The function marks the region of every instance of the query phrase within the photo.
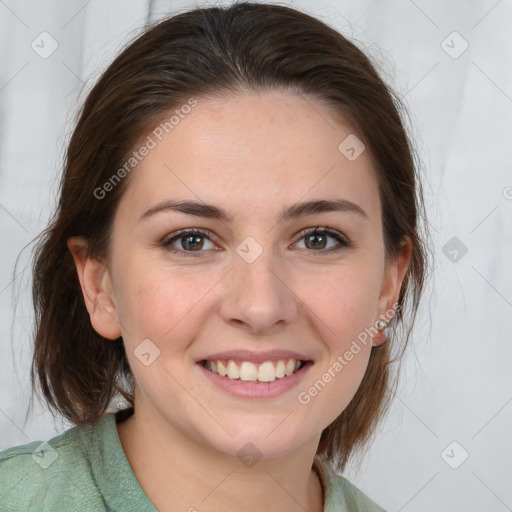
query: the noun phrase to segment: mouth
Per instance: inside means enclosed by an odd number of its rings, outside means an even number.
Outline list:
[[[202,360],[200,363],[205,369],[219,376],[229,380],[242,382],[267,383],[286,378],[300,371],[313,364],[311,360],[301,360],[290,358],[285,359],[269,360],[256,364],[250,361],[238,360],[223,360],[217,359],[213,360]]]

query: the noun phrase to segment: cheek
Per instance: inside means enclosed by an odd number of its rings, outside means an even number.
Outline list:
[[[370,328],[376,320],[376,308],[379,290],[374,269],[354,265],[323,276],[315,276],[315,288],[311,287],[312,281],[303,288],[302,296],[306,298],[306,290],[310,290],[308,296],[308,306],[313,312],[312,318],[316,318],[316,331],[321,338],[320,342],[324,346],[325,354],[312,376],[306,379],[297,396],[298,401],[308,412],[308,416],[314,418],[322,418],[326,425],[333,421],[346,407],[355,394],[363,378],[367,367],[372,345]]]
[[[186,381],[185,368],[188,347],[197,336],[204,321],[199,305],[207,290],[213,286],[209,279],[196,277],[192,278],[167,271],[156,266],[150,270],[146,264],[144,272],[131,272],[128,279],[124,280],[122,293],[123,301],[120,305],[121,319],[124,328],[123,337],[128,360],[140,390],[154,402],[161,400],[162,410],[183,393],[178,383]],[[186,401],[179,403],[184,412],[188,406]]]
[[[158,264],[153,266],[147,262],[139,265],[134,264],[123,270],[122,284],[116,294],[119,298],[117,308],[125,342],[134,347],[144,339],[150,339],[163,351],[176,351],[180,346],[180,339],[184,343],[193,336],[193,331],[200,326],[200,304],[208,290],[212,289],[218,280],[212,273],[198,273],[194,275],[187,275],[182,271],[172,272]]]
[[[375,274],[375,268],[363,266],[347,265],[346,267],[333,271],[308,277],[302,276],[297,282],[297,294],[314,314],[323,333],[326,342],[331,353],[343,351],[350,341],[375,323],[379,291],[378,278]]]
[[[299,391],[297,397],[300,407],[304,407],[308,418],[317,418],[325,427],[335,420],[348,405],[356,393],[365,374],[371,350],[371,343],[364,344],[356,340],[351,340],[338,343],[337,349],[331,351],[328,360],[322,361],[321,366],[315,370],[314,376],[307,379]]]

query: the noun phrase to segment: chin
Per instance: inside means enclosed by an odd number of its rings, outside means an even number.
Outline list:
[[[274,417],[271,421],[267,421],[249,424],[232,424],[226,429],[232,434],[232,438],[226,433],[215,438],[211,438],[211,430],[204,439],[211,447],[222,453],[231,457],[236,457],[242,461],[281,457],[291,453],[296,450],[307,441],[307,436],[300,432],[296,432],[281,418],[277,422]]]

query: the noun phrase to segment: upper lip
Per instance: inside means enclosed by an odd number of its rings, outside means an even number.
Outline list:
[[[239,350],[233,350],[214,353],[197,361],[198,362],[206,360],[210,361],[213,360],[235,360],[252,362],[256,364],[262,363],[268,361],[292,359],[299,361],[308,361],[312,359],[297,352],[286,350],[273,350],[261,352],[256,352],[245,349],[241,349]]]

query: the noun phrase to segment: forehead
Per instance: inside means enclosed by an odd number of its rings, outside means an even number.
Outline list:
[[[354,159],[353,152],[346,153],[347,146],[354,146],[355,136],[350,126],[341,122],[326,105],[310,97],[275,91],[199,99],[193,108],[185,109],[169,122],[175,110],[166,115],[162,123],[141,139],[142,143],[151,139],[152,148],[130,174],[130,182],[118,208],[125,208],[127,215],[138,216],[156,203],[170,199],[192,199],[222,206],[243,215],[251,215],[267,206],[273,211],[284,205],[301,200],[345,198],[357,203],[372,217],[378,218],[380,209],[377,185],[367,149]],[[359,153],[361,146],[354,149]]]

